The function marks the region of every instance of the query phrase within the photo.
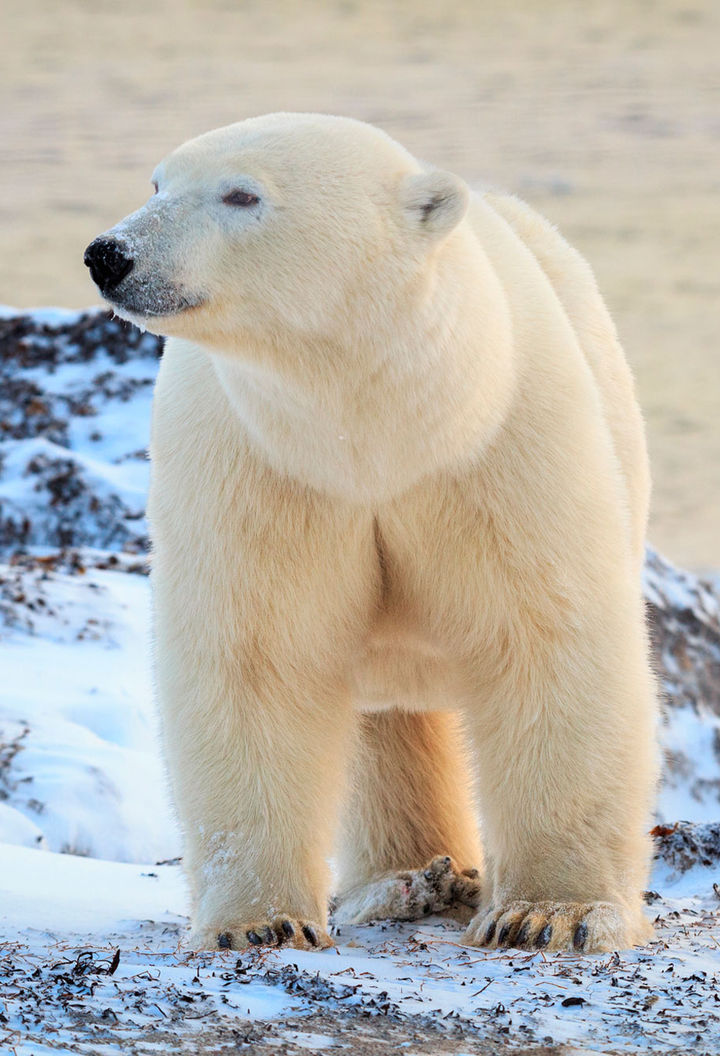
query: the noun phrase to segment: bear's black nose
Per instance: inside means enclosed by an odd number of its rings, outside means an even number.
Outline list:
[[[89,269],[93,280],[103,294],[115,288],[125,276],[132,270],[134,263],[133,259],[127,256],[125,251],[121,244],[114,239],[97,238],[87,248],[84,255],[84,262]]]

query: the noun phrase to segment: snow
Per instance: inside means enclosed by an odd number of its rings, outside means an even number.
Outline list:
[[[5,786],[5,810],[0,819],[0,837],[9,841],[14,830],[24,845],[33,841],[52,850],[123,861],[170,858],[179,854],[179,840],[168,802],[153,710],[149,657],[149,593],[147,577],[93,569],[72,574],[43,566],[27,571],[0,566],[0,578],[14,585],[15,596],[25,598],[13,606],[20,626],[8,627],[3,635],[3,692],[0,704],[0,725],[5,743],[21,738]],[[23,829],[18,815],[34,827]],[[31,620],[31,630],[21,624]]]
[[[0,845],[0,897],[3,933],[7,938],[0,948],[0,976],[5,1017],[0,1018],[0,1040],[7,1047],[1,1051],[36,1051],[36,1038],[49,1035],[68,1044],[64,1051],[76,1052],[73,1013],[89,995],[97,1010],[118,1020],[131,1010],[132,1026],[146,1032],[149,1026],[169,1016],[177,1000],[193,1005],[198,1001],[209,1002],[202,1011],[220,1006],[224,1015],[255,1019],[281,1016],[302,1003],[258,978],[228,994],[221,967],[203,979],[202,989],[194,981],[202,972],[196,960],[178,952],[178,929],[185,924],[186,894],[179,869],[166,866],[143,867],[4,845]],[[41,1017],[34,1017],[28,999],[27,976],[31,976],[43,1002]],[[121,950],[117,967],[109,972],[116,950]],[[142,1000],[138,1000],[138,987],[142,987]],[[13,971],[21,961],[21,972]]]
[[[25,309],[19,309],[13,306],[5,305],[0,305],[0,318],[12,319],[21,315],[32,316],[36,322],[52,326],[64,325],[75,321],[83,314],[96,312],[97,308],[91,307],[83,310],[69,309],[61,307],[44,306]]]
[[[656,809],[657,819],[668,824],[681,819],[699,822],[717,821],[720,817],[717,794],[705,796],[688,791],[689,777],[693,778],[692,788],[714,787],[718,777],[718,760],[717,747],[720,742],[720,718],[711,711],[700,706],[698,714],[688,709],[669,711],[660,729],[660,742],[667,753],[672,753],[674,758],[692,760],[692,774],[685,773],[683,765],[674,774],[666,771],[658,796]]]
[[[647,915],[657,920],[655,940],[643,949],[588,956],[463,948],[459,925],[447,920],[343,926],[335,934],[336,948],[324,951],[264,950],[191,954],[185,946],[189,909],[181,866],[165,863],[181,854],[180,838],[169,803],[152,699],[148,581],[142,549],[151,384],[157,365],[156,348],[139,339],[131,355],[97,342],[90,354],[73,334],[95,334],[94,316],[50,312],[34,319],[50,330],[27,335],[31,350],[4,374],[48,405],[47,417],[28,411],[11,419],[14,432],[0,441],[0,524],[11,509],[33,521],[22,557],[14,556],[19,537],[8,529],[0,573],[0,646],[2,657],[0,736],[0,1053],[33,1054],[257,1051],[316,1052],[342,1045],[352,1051],[360,1023],[367,1032],[412,1029],[436,1039],[434,1052],[485,1052],[487,1044],[567,1044],[582,1052],[720,1052],[720,935],[716,869],[698,865],[683,872],[659,856],[651,880]],[[674,706],[665,709],[660,735],[668,755],[657,810],[658,822],[718,820],[720,716],[698,693],[682,696],[682,661],[667,647],[662,658]],[[709,620],[717,619],[717,599],[710,588],[656,563],[646,574],[646,594],[659,609],[670,603]],[[71,489],[52,507],[41,470],[27,470],[40,459],[72,462]],[[393,1043],[411,1053],[414,1033]],[[60,551],[57,533],[69,532],[71,541]]]
[[[101,931],[109,933],[137,919],[139,908],[159,923],[174,919],[187,912],[185,891],[180,869],[169,866],[149,867],[35,850],[3,843],[0,847],[0,900],[5,931],[22,931],[32,921],[32,932],[56,936],[59,932],[86,937]],[[52,889],[52,900],[46,897]]]
[[[209,1024],[307,1017],[310,1027],[288,1032],[287,1038],[312,1051],[332,1045],[327,1036],[312,1037],[316,1005],[340,1015],[354,1009],[479,1032],[508,1030],[525,1040],[567,1042],[595,1052],[622,1043],[624,1052],[686,1052],[700,1035],[705,1046],[720,1045],[716,1012],[720,962],[720,945],[713,931],[718,911],[709,870],[694,869],[673,887],[663,866],[656,870],[652,884],[667,885],[665,896],[653,905],[652,914],[660,916],[656,940],[646,948],[606,955],[544,954],[511,950],[486,952],[459,946],[460,931],[455,923],[433,918],[415,924],[376,924],[343,928],[336,934],[337,948],[316,952],[284,950],[190,954],[181,945],[186,923],[187,898],[179,867],[143,866],[39,851],[7,844],[0,847],[0,903],[4,942],[0,949],[0,976],[5,1019],[0,1022],[0,1038],[11,1052],[16,1042],[48,1036],[69,1046],[96,1036],[86,1023],[84,1034],[72,1012],[82,1009],[85,1016],[112,1013],[118,1040],[150,1039],[172,1027],[175,1043],[192,1035],[196,1015]],[[43,1005],[36,1022],[27,992],[36,991]],[[120,963],[109,972],[117,950]]]

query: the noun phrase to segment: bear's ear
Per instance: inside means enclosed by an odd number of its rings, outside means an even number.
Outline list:
[[[433,238],[441,238],[448,234],[463,218],[469,205],[469,191],[466,184],[458,177],[451,173],[439,169],[426,172],[417,173],[407,177],[402,187],[402,204],[405,216],[415,230],[422,232]]]

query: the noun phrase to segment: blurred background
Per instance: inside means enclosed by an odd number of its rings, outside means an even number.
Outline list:
[[[714,0],[604,0],[583,5],[574,0],[408,0],[391,4],[380,0],[248,0],[122,0],[3,0],[0,133],[4,155],[0,178],[0,302],[21,307],[52,305],[82,307],[98,302],[81,260],[85,244],[150,196],[149,177],[156,162],[181,141],[214,127],[273,110],[315,110],[350,115],[379,125],[423,159],[457,172],[475,186],[495,185],[519,194],[547,215],[592,263],[636,375],[649,432],[654,481],[650,540],[672,559],[695,570],[720,569],[720,372],[717,349],[720,320],[720,5]]]

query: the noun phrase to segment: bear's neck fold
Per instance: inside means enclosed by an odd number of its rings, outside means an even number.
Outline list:
[[[503,421],[513,396],[514,372],[510,326],[502,291],[494,286],[492,273],[477,277],[484,280],[469,306],[456,289],[433,290],[430,302],[416,304],[414,314],[393,327],[383,326],[363,341],[356,337],[351,344],[294,338],[272,343],[247,341],[231,354],[210,353],[216,373],[243,430],[272,468],[320,491],[371,507],[405,492],[426,475],[467,465],[480,455]]]

